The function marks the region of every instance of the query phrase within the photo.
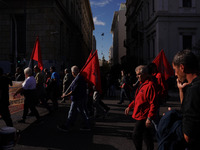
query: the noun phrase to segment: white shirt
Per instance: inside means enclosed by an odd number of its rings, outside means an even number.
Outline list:
[[[22,88],[25,90],[31,90],[36,88],[36,81],[34,77],[33,76],[29,76],[29,78],[28,76],[22,84]]]

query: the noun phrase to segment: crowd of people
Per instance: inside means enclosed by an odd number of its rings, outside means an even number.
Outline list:
[[[1,85],[2,89],[0,92],[2,100],[0,102],[2,102],[2,105],[0,105],[2,108],[0,114],[5,121],[7,126],[13,126],[11,116],[9,110],[9,84],[11,87],[13,81],[22,81],[22,87],[15,92],[13,96],[15,98],[19,94],[24,95],[24,107],[22,119],[17,122],[21,123],[25,123],[27,116],[35,116],[37,120],[36,122],[41,122],[41,118],[39,114],[36,106],[40,105],[46,108],[50,114],[58,110],[58,100],[61,100],[60,103],[66,103],[66,99],[71,101],[71,108],[69,114],[69,118],[75,118],[76,111],[73,111],[78,109],[82,116],[88,119],[92,117],[99,117],[97,116],[105,117],[108,112],[110,108],[101,100],[101,94],[94,89],[90,88],[93,85],[90,85],[85,81],[83,77],[76,75],[80,72],[77,66],[72,66],[70,72],[68,68],[64,69],[63,73],[64,73],[63,77],[58,73],[56,72],[56,68],[52,65],[49,70],[46,68],[42,72],[38,66],[39,65],[35,65],[32,70],[29,66],[23,70],[21,67],[17,67],[16,70],[15,77],[13,78],[9,77],[3,73],[3,69],[0,68],[1,73],[1,77],[0,79],[2,83]],[[103,106],[106,110],[101,111]],[[63,96],[64,94],[68,94],[68,96]],[[77,101],[82,102],[77,104]],[[91,126],[87,125],[88,129]],[[74,92],[70,94],[73,90]],[[95,96],[93,100],[93,95]],[[48,101],[51,100],[51,103]],[[79,107],[76,105],[79,104]]]
[[[156,131],[159,136],[159,149],[173,149],[179,144],[185,149],[192,150],[198,147],[199,136],[200,132],[199,128],[200,120],[200,113],[199,109],[200,105],[200,94],[199,63],[197,57],[189,50],[184,50],[177,53],[174,57],[172,64],[177,80],[177,86],[179,90],[181,109],[180,115],[181,117],[180,126],[176,126],[175,130],[171,131],[171,127],[166,127],[169,131],[167,135],[174,133],[169,137],[178,136],[181,140],[176,143],[170,143],[168,137],[162,138],[161,133],[163,133],[163,127],[158,122],[169,120],[173,123],[176,122],[166,115],[164,119],[159,114],[159,107],[166,102],[168,95],[168,88],[165,80],[162,75],[158,70],[156,64],[152,63],[145,65],[140,65],[135,68],[135,72],[137,80],[134,84],[129,74],[126,74],[124,70],[121,70],[121,75],[118,83],[112,82],[110,74],[108,74],[107,79],[110,83],[105,93],[99,93],[93,85],[89,85],[81,75],[79,75],[79,69],[76,65],[71,67],[71,72],[67,69],[65,69],[63,78],[61,79],[54,66],[50,66],[50,72],[46,67],[43,73],[36,64],[34,67],[34,74],[31,68],[28,67],[23,70],[22,68],[16,68],[15,81],[23,81],[22,87],[18,89],[14,95],[14,97],[18,94],[23,94],[25,98],[22,120],[18,121],[21,123],[25,123],[29,110],[36,118],[39,123],[41,119],[36,107],[39,104],[43,106],[51,113],[54,111],[58,110],[58,99],[61,98],[61,103],[65,103],[67,99],[71,99],[70,107],[66,121],[62,124],[57,126],[58,129],[67,133],[75,121],[79,111],[84,121],[84,126],[80,129],[87,130],[91,130],[90,118],[93,116],[98,117],[99,114],[103,114],[104,118],[110,109],[102,100],[102,95],[116,96],[115,89],[118,85],[120,89],[120,95],[118,105],[121,105],[126,98],[129,102],[129,106],[125,109],[125,115],[128,115],[131,110],[132,112],[132,118],[136,121],[134,126],[132,138],[137,150],[141,150],[143,141],[146,145],[147,149],[152,150],[154,149],[154,137]],[[9,98],[8,93],[9,85],[12,85],[11,79],[3,75],[3,71],[0,67],[0,114],[4,120],[7,126],[13,126],[11,117],[8,106],[9,106]],[[181,130],[182,135],[176,135],[179,127]],[[49,106],[48,100],[52,101],[52,107]],[[174,138],[176,142],[178,138]]]

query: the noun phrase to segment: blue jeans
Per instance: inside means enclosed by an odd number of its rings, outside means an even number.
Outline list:
[[[68,117],[65,125],[68,129],[75,121],[77,116],[77,112],[80,112],[82,117],[83,117],[84,121],[86,127],[90,127],[88,115],[86,109],[86,104],[85,106],[84,102],[80,101],[72,101],[69,112],[68,113]]]
[[[130,95],[131,94],[127,92],[130,92],[128,91],[123,88],[121,88],[120,97],[120,102],[123,103],[125,98],[128,98],[129,101],[132,102]]]

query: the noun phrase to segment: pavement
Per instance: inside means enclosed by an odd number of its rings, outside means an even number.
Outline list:
[[[119,97],[115,98],[107,98],[103,99],[104,103],[108,105],[111,108],[108,114],[105,118],[102,117],[94,119],[90,122],[94,125],[93,126],[91,131],[80,131],[81,118],[78,116],[74,127],[70,131],[66,133],[62,132],[57,129],[57,125],[65,121],[69,110],[70,102],[68,101],[65,103],[59,103],[59,110],[48,115],[48,111],[42,107],[37,107],[42,118],[42,123],[35,123],[36,118],[32,116],[28,117],[25,124],[16,122],[21,119],[22,111],[11,115],[14,123],[15,128],[21,131],[19,140],[13,150],[81,150],[134,150],[134,145],[131,139],[131,134],[133,130],[134,126],[134,121],[131,117],[131,112],[129,116],[125,116],[124,113],[125,108],[128,106],[129,100],[120,105],[116,103],[119,102]],[[180,104],[178,96],[178,91],[172,90],[174,91],[169,91],[169,99],[166,104],[160,107],[160,115],[168,111],[168,107],[171,107],[173,109],[180,109]],[[4,121],[0,119],[0,128],[4,127],[5,125]],[[157,142],[155,137],[155,149],[157,149]]]

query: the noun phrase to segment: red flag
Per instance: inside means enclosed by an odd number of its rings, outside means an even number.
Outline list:
[[[32,52],[31,59],[37,61],[38,63],[38,67],[41,69],[39,70],[43,70],[43,65],[42,61],[41,52],[39,40],[39,37],[37,36],[35,44]]]
[[[97,49],[93,54],[90,54],[86,62],[86,63],[80,72],[80,73],[86,80],[88,82],[94,85],[98,92],[102,93],[101,86],[100,69],[99,66],[99,62],[97,53]]]
[[[170,76],[172,76],[174,75],[174,71],[169,63],[170,62],[168,62],[163,50],[161,50],[157,57],[153,60],[153,63],[155,63],[157,67],[159,72],[162,74],[166,81]]]

